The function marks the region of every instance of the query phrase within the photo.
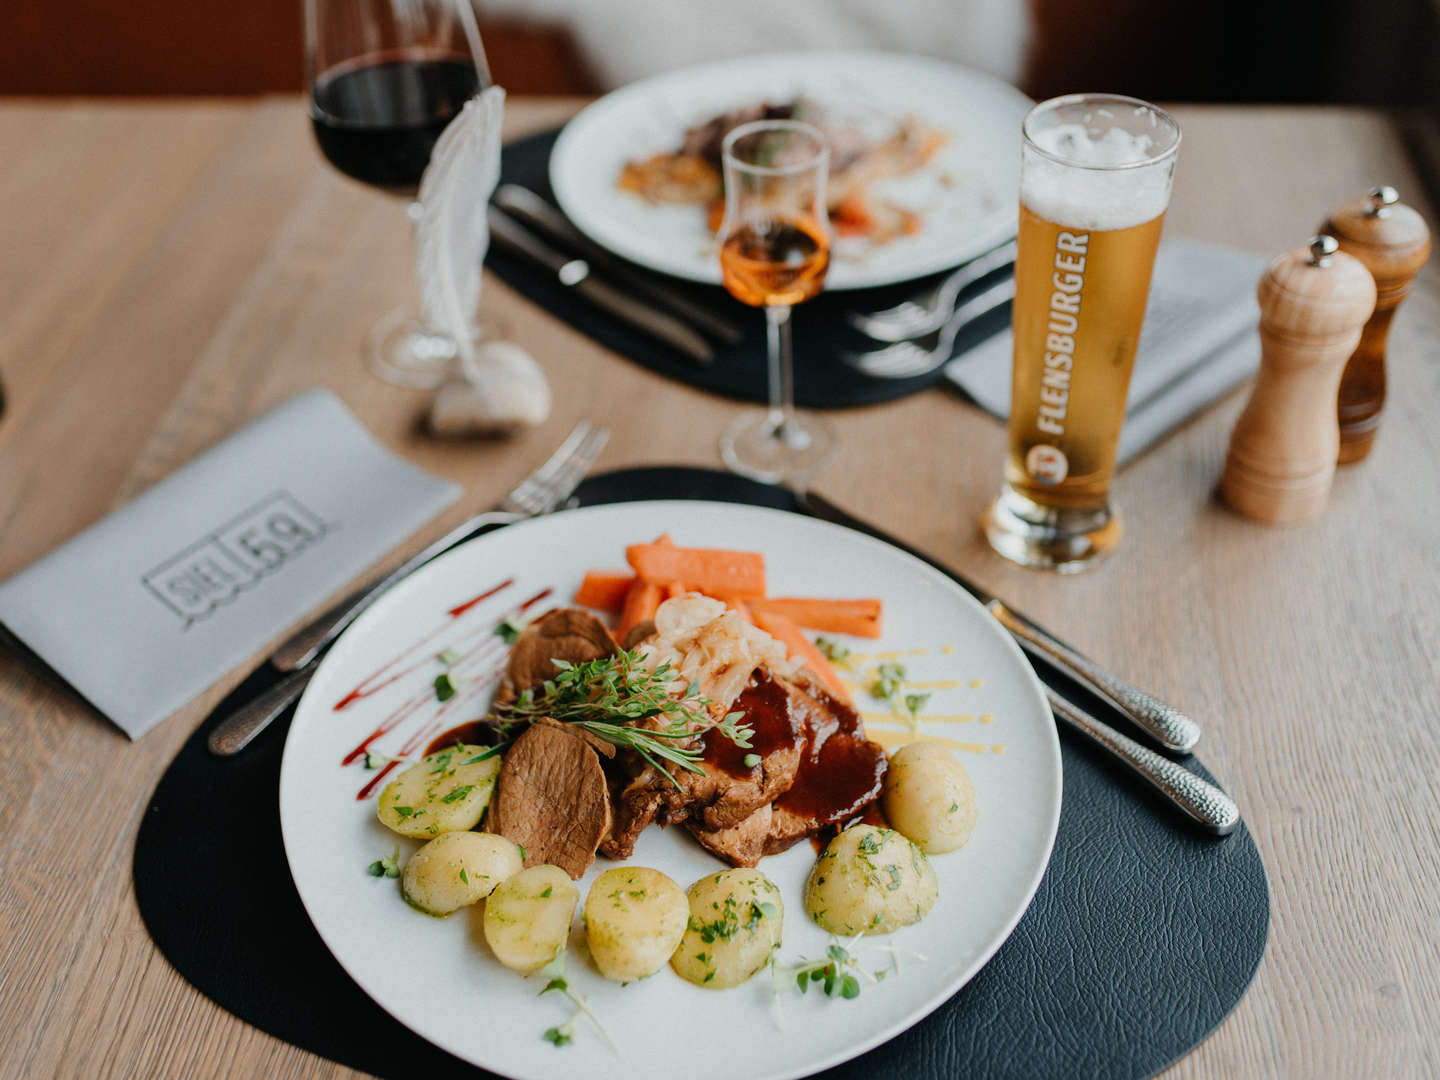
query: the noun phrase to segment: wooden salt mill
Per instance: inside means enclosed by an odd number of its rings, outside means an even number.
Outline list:
[[[1365,325],[1359,345],[1345,367],[1338,394],[1338,416],[1340,431],[1339,464],[1347,464],[1366,458],[1377,433],[1386,390],[1386,343],[1393,314],[1408,294],[1413,280],[1430,252],[1430,235],[1422,216],[1412,208],[1399,203],[1395,188],[1383,186],[1372,189],[1367,197],[1344,204],[1321,227],[1321,232],[1335,236],[1342,251],[1358,258],[1372,274],[1377,287],[1377,301],[1373,315]]]
[[[1339,439],[1335,416],[1338,386],[1344,365],[1360,339],[1362,326],[1375,307],[1376,289],[1371,275],[1359,260],[1338,251],[1338,242],[1329,235],[1314,237],[1308,246],[1281,255],[1270,264],[1258,288],[1262,353],[1258,380],[1233,432],[1219,493],[1238,512],[1266,523],[1295,523],[1317,516],[1325,506],[1336,466]]]

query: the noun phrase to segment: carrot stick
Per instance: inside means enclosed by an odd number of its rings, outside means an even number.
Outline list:
[[[782,615],[754,610],[754,620],[757,625],[786,646],[789,656],[793,659],[798,659],[820,679],[835,697],[848,704],[852,703],[839,676],[824,656],[792,620]]]
[[[625,571],[592,570],[587,572],[574,597],[574,603],[584,606],[617,613],[622,610],[630,588],[637,579],[632,573]]]
[[[622,642],[631,629],[640,622],[653,618],[662,598],[661,586],[637,579],[628,592],[624,605],[617,637]]]
[[[867,638],[881,637],[882,600],[878,599],[837,599],[798,597],[777,597],[754,601],[752,606],[756,612],[782,615],[799,625],[808,629],[829,632],[845,633]]]
[[[626,548],[627,560],[642,580],[659,585],[680,581],[688,588],[709,595],[720,595],[742,599],[760,598],[765,595],[764,558],[759,553],[713,549],[670,547],[659,544],[638,544]]]
[[[684,596],[689,591],[685,585],[681,582],[676,581],[669,583],[664,586],[664,597],[666,600]]]

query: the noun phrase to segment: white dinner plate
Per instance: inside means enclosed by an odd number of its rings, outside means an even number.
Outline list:
[[[1061,804],[1061,765],[1055,728],[1035,676],[1015,644],[968,595],[924,563],[864,535],[798,515],[730,504],[654,501],[565,511],[488,534],[441,557],[394,588],[354,623],[323,660],[298,707],[285,747],[280,782],[280,810],[286,853],[301,900],[323,940],[351,977],[382,1007],[418,1034],[469,1062],[515,1079],[586,1075],[587,1080],[659,1080],[677,1075],[775,1080],[806,1075],[857,1055],[917,1022],[956,992],[990,958],[1021,918],[1047,865]],[[554,590],[530,610],[568,603],[587,568],[624,566],[624,547],[663,533],[680,545],[752,549],[765,554],[771,594],[883,597],[885,636],[877,641],[848,640],[857,653],[899,652],[912,680],[939,683],[922,716],[922,737],[947,739],[975,782],[980,819],[965,849],[931,858],[940,883],[939,901],[925,919],[888,937],[863,940],[853,949],[872,968],[891,966],[890,943],[901,949],[900,970],[848,1001],[812,990],[802,997],[789,979],[777,1003],[768,972],[733,990],[704,990],[665,970],[625,987],[605,981],[588,965],[577,912],[568,959],[569,982],[599,1016],[619,1050],[615,1054],[583,1020],[571,1045],[555,1048],[541,1034],[570,1017],[570,1005],[557,994],[537,996],[545,981],[506,970],[490,955],[481,931],[483,905],[437,920],[406,905],[395,880],[367,875],[367,865],[399,848],[402,862],[419,843],[398,838],[377,822],[374,799],[356,795],[376,774],[341,758],[408,701],[425,702],[376,744],[391,755],[422,731],[444,729],[481,714],[489,694],[464,701],[465,685],[446,714],[432,692],[441,650],[485,647],[502,615],[546,589]],[[759,866],[782,890],[785,913],[781,963],[824,957],[829,939],[803,915],[802,886],[816,853],[803,842]],[[651,827],[642,834],[631,862],[660,869],[684,888],[722,866],[682,829]],[[339,710],[335,706],[374,671],[422,640],[392,671],[401,678]],[[869,718],[866,733],[892,747],[907,736],[898,720]],[[454,616],[450,612],[508,579],[505,588]],[[580,883],[582,902],[592,879],[610,863],[602,857]],[[865,713],[885,710],[857,689],[856,701]]]
[[[1020,124],[1032,101],[1013,87],[986,74],[927,58],[875,52],[801,52],[747,57],[688,68],[645,79],[606,95],[573,118],[556,141],[550,161],[550,179],[559,204],[572,221],[600,244],[637,263],[668,274],[715,285],[721,282],[718,258],[702,207],[656,206],[615,187],[624,163],[679,148],[686,130],[730,109],[764,102],[785,103],[802,94],[832,109],[896,118],[912,113],[948,135],[948,141],[924,168],[911,175],[875,183],[873,192],[923,215],[922,232],[879,246],[857,238],[837,240],[826,289],[853,289],[901,282],[957,265],[1015,236],[1017,225]]]

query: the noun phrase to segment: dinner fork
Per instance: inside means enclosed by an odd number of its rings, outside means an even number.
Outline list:
[[[902,379],[923,376],[950,362],[956,337],[964,327],[1013,299],[1016,292],[1014,278],[1007,278],[992,285],[958,307],[943,326],[913,341],[905,341],[862,353],[846,354],[846,362],[868,376],[885,379]]]
[[[549,459],[505,495],[494,510],[474,515],[379,578],[368,583],[282,642],[268,659],[269,666],[286,676],[232,713],[213,730],[207,742],[212,753],[225,757],[239,752],[302,694],[323,654],[341,633],[389,588],[432,559],[488,527],[508,524],[551,512],[565,504],[607,442],[610,432],[581,421]]]
[[[893,343],[910,340],[940,329],[948,320],[963,289],[1002,268],[1014,264],[1017,252],[1015,241],[1011,241],[959,267],[927,294],[910,298],[891,308],[871,313],[856,312],[847,316],[852,325],[874,340]]]

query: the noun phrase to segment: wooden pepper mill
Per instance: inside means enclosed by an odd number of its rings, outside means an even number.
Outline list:
[[[1386,343],[1393,314],[1410,290],[1411,283],[1431,251],[1429,230],[1419,212],[1399,202],[1395,188],[1383,186],[1372,189],[1366,197],[1346,203],[1321,225],[1321,232],[1335,236],[1342,251],[1358,258],[1371,273],[1377,285],[1377,301],[1373,315],[1365,325],[1359,345],[1345,367],[1339,390],[1337,408],[1340,431],[1339,464],[1346,464],[1365,459],[1373,446],[1386,393]]]
[[[1339,439],[1335,416],[1337,390],[1344,365],[1360,338],[1362,326],[1375,307],[1376,289],[1371,275],[1359,260],[1338,251],[1338,242],[1329,236],[1316,236],[1308,246],[1283,254],[1271,263],[1258,288],[1262,353],[1258,380],[1233,432],[1220,488],[1221,497],[1238,512],[1267,523],[1290,523],[1310,519],[1324,510],[1336,465]]]

